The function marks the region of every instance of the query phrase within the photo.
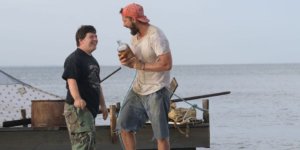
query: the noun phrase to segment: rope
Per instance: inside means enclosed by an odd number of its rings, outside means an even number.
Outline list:
[[[190,103],[176,94],[169,89],[167,88],[170,93],[173,93],[174,96],[180,99],[184,102],[191,106],[193,108],[195,108],[201,111],[209,111],[206,109],[204,109],[197,106],[199,105]]]
[[[174,92],[167,88],[169,91],[171,93],[176,97],[180,99],[184,102],[191,106],[186,112],[183,117],[181,122],[176,122],[178,121],[174,120],[174,126],[179,132],[187,137],[189,137],[190,130],[189,126],[188,122],[189,124],[192,119],[196,119],[193,117],[187,117],[187,114],[193,109],[197,109],[201,111],[209,111],[206,109],[204,109],[197,106],[197,104],[194,104],[190,103],[176,94]],[[181,130],[179,126],[177,126],[177,123],[182,124],[186,123],[186,127],[185,132]]]
[[[177,120],[176,119],[172,121],[174,121],[174,126],[179,132],[180,133],[184,135],[186,136],[184,137],[189,137],[190,129],[189,122],[190,124],[191,120],[196,119],[195,117],[187,117],[187,114],[194,108],[190,107],[192,108],[188,109],[183,117],[182,121],[180,122],[175,121]],[[176,124],[178,123],[179,125],[181,124],[185,124],[186,126],[185,131],[184,131]]]

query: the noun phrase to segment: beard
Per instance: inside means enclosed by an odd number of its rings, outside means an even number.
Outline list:
[[[133,24],[132,22],[132,27],[130,27],[131,35],[133,35],[133,36],[137,34],[138,32],[139,34],[139,30],[134,22]]]

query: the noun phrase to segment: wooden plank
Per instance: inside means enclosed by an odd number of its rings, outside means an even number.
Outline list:
[[[18,150],[22,149],[31,150],[69,150],[71,149],[68,132],[66,128],[0,128],[0,141],[1,149]],[[189,138],[187,138],[176,130],[174,127],[170,127],[170,142],[172,148],[185,148],[206,147],[210,146],[209,128],[209,124],[202,124],[198,126],[190,128],[190,134]],[[111,134],[109,126],[96,126],[96,139],[97,149],[122,149],[120,144],[118,139],[115,144],[112,143],[110,135]],[[150,125],[146,125],[137,134],[137,149],[156,149],[156,141],[152,139],[152,129]]]
[[[48,128],[25,128],[24,130],[20,129],[6,128],[0,129],[0,141],[1,149],[14,150],[26,149],[27,150],[71,150],[71,147],[68,132],[66,128],[53,128],[53,130]],[[120,144],[112,144],[110,134],[110,126],[100,126],[96,128],[96,141],[98,149],[121,149]]]

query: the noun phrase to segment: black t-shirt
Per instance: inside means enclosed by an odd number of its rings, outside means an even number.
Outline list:
[[[86,100],[87,108],[90,110],[95,118],[99,111],[100,85],[100,68],[98,63],[94,57],[86,53],[78,48],[66,58],[64,65],[64,71],[62,77],[66,81],[71,78],[76,80],[78,87],[79,93],[82,99]],[[68,91],[67,94],[66,98],[66,102],[69,104],[73,104],[74,100],[70,93],[69,87],[67,81],[66,83],[66,87]]]

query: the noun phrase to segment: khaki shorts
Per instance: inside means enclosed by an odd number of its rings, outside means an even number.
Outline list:
[[[82,110],[78,108],[76,108],[72,105],[65,103],[64,110],[64,114],[69,134],[72,147],[72,150],[95,150],[95,122],[94,118],[90,111],[88,109]]]

